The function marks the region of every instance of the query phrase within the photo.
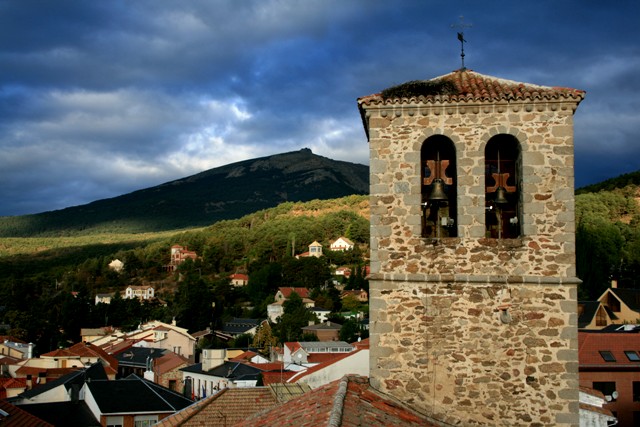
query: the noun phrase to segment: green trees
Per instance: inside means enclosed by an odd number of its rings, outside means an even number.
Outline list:
[[[276,324],[274,332],[279,342],[281,343],[300,340],[302,334],[301,328],[308,325],[309,321],[316,320],[314,315],[306,309],[301,297],[294,291],[283,305],[284,313],[280,318],[279,322]]]
[[[208,325],[209,327],[214,320],[213,312],[214,310],[214,295],[205,280],[200,276],[199,272],[191,260],[187,260],[180,267],[179,271],[182,277],[179,281],[178,288],[174,304],[173,312],[179,325],[193,332],[205,329]]]
[[[581,194],[576,197],[576,267],[578,277],[583,281],[579,289],[581,299],[596,299],[610,284],[612,279],[617,280],[620,287],[638,287],[638,273],[640,269],[640,219],[640,212],[636,198],[638,194],[638,187],[625,187],[608,191]]]

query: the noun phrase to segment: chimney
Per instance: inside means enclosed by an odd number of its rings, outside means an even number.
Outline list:
[[[611,287],[612,289],[616,289],[618,283],[616,279],[612,279],[611,282]]]

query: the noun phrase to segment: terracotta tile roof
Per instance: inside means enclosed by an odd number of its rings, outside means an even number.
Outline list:
[[[27,384],[26,379],[27,378],[0,378],[0,388],[8,389],[13,388],[25,388]]]
[[[278,371],[278,372],[282,370],[284,366],[284,362],[277,362],[259,363],[245,362],[247,365],[252,366],[266,372],[273,371]]]
[[[614,370],[631,368],[640,371],[640,361],[633,361],[628,358],[624,351],[635,351],[640,357],[640,334],[632,332],[620,332],[606,333],[579,331],[579,366],[581,370],[587,369]],[[600,352],[607,351],[613,356],[614,361],[606,361]]]
[[[16,370],[16,375],[20,377],[25,377],[30,374],[33,377],[37,377],[41,373],[46,373],[47,381],[51,379],[55,379],[63,376],[72,372],[82,369],[81,367],[57,368],[44,368],[28,366],[22,366]]]
[[[354,376],[347,376],[341,379],[318,388],[273,409],[250,417],[235,425],[235,427],[266,426],[279,426],[314,427],[324,425],[352,427],[358,426],[379,427],[385,426],[404,427],[420,426],[425,427],[436,427],[422,416],[370,387],[366,377]]]
[[[248,350],[228,360],[233,361],[248,361],[252,358],[258,355],[259,354],[253,351]]]
[[[23,359],[20,359],[8,356],[0,356],[0,365],[8,365],[15,364],[21,360]]]
[[[289,379],[297,373],[293,371],[266,371],[261,373],[262,379],[264,386],[269,385],[287,383]]]
[[[352,352],[347,353],[312,353],[308,354],[307,358],[307,362],[311,364],[317,364],[315,363],[323,364],[334,360],[340,358],[345,355],[351,354]]]
[[[4,342],[7,341],[15,343],[27,344],[26,342],[15,337],[10,335],[0,335],[0,342]]]
[[[165,418],[155,425],[161,427],[186,426],[195,426],[206,425],[210,427],[225,426],[231,426],[260,411],[272,408],[279,403],[269,388],[263,387],[255,388],[227,388],[196,403],[172,415]]]
[[[409,82],[404,84],[417,86],[423,85],[428,88],[416,95],[405,97],[385,96],[386,91],[391,91],[392,87],[380,93],[358,98],[359,105],[408,103],[420,102],[427,103],[454,102],[487,101],[545,100],[572,99],[579,102],[585,97],[585,91],[569,88],[543,86],[518,82],[481,74],[465,68],[428,80]]]
[[[293,292],[297,293],[301,298],[309,298],[310,293],[309,289],[300,287],[280,287],[279,290],[287,300]]]
[[[360,341],[357,341],[351,344],[356,348],[359,349],[369,349],[369,338],[367,338]]]
[[[164,374],[183,365],[187,365],[190,361],[184,357],[170,351],[167,351],[164,355],[156,359],[155,360],[154,370],[160,375]]]
[[[57,349],[55,350],[47,353],[41,354],[41,357],[48,358],[63,358],[74,357],[77,355],[67,350],[69,349]]]
[[[48,423],[5,401],[0,401],[0,411],[0,424],[4,427],[54,427],[53,425]],[[8,414],[5,417],[4,413]]]

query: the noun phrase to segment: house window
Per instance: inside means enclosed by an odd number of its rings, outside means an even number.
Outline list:
[[[168,385],[168,387],[170,390],[177,391],[177,381],[175,380],[169,380]]]
[[[616,382],[593,382],[593,388],[603,393],[606,399],[611,402],[616,401],[617,397],[616,390]]]
[[[457,183],[455,147],[450,139],[441,135],[437,135],[428,138],[423,144],[421,150],[421,172],[422,184],[421,189],[422,199],[421,203],[422,211],[422,237],[431,238],[457,237]]]
[[[123,417],[121,416],[107,416],[106,419],[106,427],[123,427]]]
[[[490,139],[485,148],[485,215],[486,237],[499,239],[508,238],[516,238],[520,235],[521,225],[521,196],[520,192],[521,182],[521,158],[519,144],[514,136],[502,134]]]
[[[142,416],[135,416],[134,421],[134,427],[149,427],[157,423],[158,421],[158,416],[156,415],[152,416],[146,415]]]
[[[609,362],[616,362],[616,360],[612,353],[609,351],[599,351],[600,354],[604,361]]]
[[[605,311],[602,307],[599,307],[597,311],[596,318],[596,326],[607,326],[607,317]]]
[[[626,356],[629,360],[630,361],[636,362],[640,361],[640,357],[636,351],[624,351],[624,352]]]

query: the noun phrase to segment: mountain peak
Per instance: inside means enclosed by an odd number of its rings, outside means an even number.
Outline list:
[[[314,154],[308,147],[300,150],[242,161],[201,172],[197,174],[120,196],[60,210],[22,217],[0,218],[0,236],[14,236],[18,237],[49,234],[91,232],[137,232],[158,231],[192,227],[206,226],[220,220],[233,219],[289,201],[302,202],[317,199],[333,199],[355,194],[369,194],[369,167],[364,165],[334,160]]]

